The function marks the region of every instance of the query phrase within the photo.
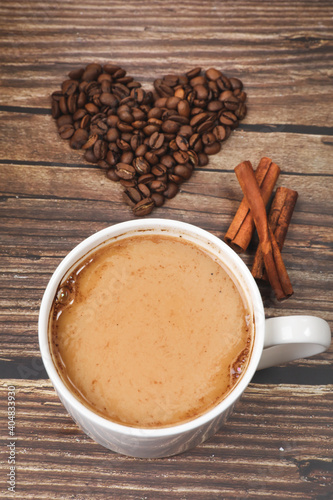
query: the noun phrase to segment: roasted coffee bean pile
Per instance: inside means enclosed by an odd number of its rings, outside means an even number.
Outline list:
[[[171,199],[177,194],[180,184],[190,178],[195,167],[207,165],[209,156],[218,153],[221,148],[221,142],[225,141],[246,115],[246,94],[241,81],[236,78],[228,78],[219,70],[211,68],[204,72],[201,68],[195,68],[183,75],[170,74],[154,81],[154,92],[142,89],[141,84],[126,74],[125,70],[118,66],[110,64],[101,65],[94,63],[69,73],[69,78],[62,83],[62,90],[52,93],[52,115],[56,120],[61,138],[69,140],[71,148],[85,150],[84,157],[86,161],[97,164],[106,171],[106,176],[113,181],[119,181],[124,187],[124,198],[137,217],[149,214],[153,208],[162,206],[166,199]]]

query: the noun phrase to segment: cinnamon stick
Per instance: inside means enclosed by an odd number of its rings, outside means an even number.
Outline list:
[[[268,221],[280,250],[282,250],[293,212],[298,196],[297,192],[288,188],[282,187],[277,188],[275,196],[272,203],[268,218]],[[267,279],[267,275],[265,272],[263,254],[260,243],[259,243],[255,256],[252,269],[252,275],[257,279]]]
[[[256,180],[254,172],[251,166],[248,162],[244,162],[235,167],[235,172],[251,212],[257,231],[263,254],[264,262],[268,278],[278,300],[284,299],[290,296],[293,292],[291,283],[282,259],[280,251],[273,234],[268,223],[264,201],[261,196],[260,189]]]
[[[253,218],[250,212],[249,205],[244,197],[228,230],[225,236],[225,240],[236,252],[242,252],[246,250],[251,240],[254,229],[254,223]],[[265,205],[266,206],[271,195],[280,172],[280,168],[268,157],[262,157],[255,172],[255,177],[260,188],[260,192]],[[247,161],[243,163],[246,163],[252,168],[251,162]]]

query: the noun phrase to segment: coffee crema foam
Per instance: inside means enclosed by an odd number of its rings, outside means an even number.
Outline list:
[[[92,253],[72,271],[68,279],[59,287],[50,315],[50,345],[55,364],[63,381],[83,404],[105,418],[124,425],[147,428],[169,426],[183,423],[201,415],[222,401],[235,385],[245,370],[252,347],[254,332],[253,322],[247,306],[233,279],[212,254],[181,237],[144,234],[112,242]]]

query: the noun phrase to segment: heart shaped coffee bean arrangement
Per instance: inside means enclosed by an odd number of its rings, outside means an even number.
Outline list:
[[[246,94],[241,81],[236,78],[228,78],[219,70],[211,68],[204,72],[199,66],[182,75],[169,74],[154,81],[154,91],[145,91],[139,82],[127,75],[125,70],[116,65],[91,63],[87,67],[69,72],[69,78],[62,83],[62,90],[52,93],[52,115],[56,120],[61,138],[69,140],[71,148],[85,150],[84,157],[86,161],[97,164],[106,171],[106,176],[113,181],[119,181],[124,187],[124,199],[132,208],[134,215],[141,216],[149,214],[155,206],[159,207],[178,193],[180,184],[189,179],[195,167],[208,165],[209,156],[220,152],[222,142],[226,140],[246,114]]]

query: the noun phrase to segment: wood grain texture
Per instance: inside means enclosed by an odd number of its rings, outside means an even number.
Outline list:
[[[331,59],[333,42],[331,18],[328,14],[331,7],[330,1],[273,2],[239,1],[185,1],[180,5],[175,2],[147,1],[109,2],[105,0],[95,6],[93,2],[84,1],[79,4],[64,2],[14,2],[4,0],[0,11],[5,29],[2,46],[5,51],[2,78],[4,85],[1,104],[38,107],[46,107],[51,91],[60,84],[65,74],[75,65],[85,64],[97,60],[106,62],[111,60],[125,66],[129,73],[146,85],[151,85],[154,79],[166,73],[184,71],[198,65],[205,67],[217,66],[228,74],[244,79],[254,114],[248,116],[246,123],[286,123],[328,125],[329,84],[332,77]],[[40,87],[41,80],[43,84],[42,94]]]
[[[154,79],[168,73],[182,73],[196,66],[217,68],[243,80],[248,97],[249,114],[206,168],[198,168],[192,178],[182,185],[181,192],[150,216],[175,219],[195,224],[223,238],[242,197],[233,169],[239,162],[249,159],[255,166],[263,155],[271,157],[282,169],[278,184],[299,191],[299,197],[282,253],[295,290],[294,296],[284,303],[276,303],[268,284],[260,284],[267,316],[310,314],[322,316],[333,328],[332,277],[333,206],[332,201],[333,128],[331,118],[333,29],[331,0],[269,1],[187,0],[183,2],[100,0],[25,1],[1,0],[0,9],[0,322],[1,326],[0,385],[1,498],[7,498],[6,481],[8,470],[7,386],[13,384],[17,391],[17,486],[14,498],[32,500],[52,499],[179,500],[221,500],[234,499],[329,500],[333,497],[332,454],[332,384],[333,347],[323,354],[258,372],[226,425],[206,443],[180,456],[159,460],[131,459],[103,449],[79,430],[63,408],[46,376],[39,354],[37,335],[38,310],[45,286],[60,260],[82,239],[114,223],[132,219],[132,213],[121,199],[122,187],[107,180],[101,170],[84,162],[82,152],[70,150],[68,143],[60,139],[50,113],[50,94],[58,89],[70,70],[97,61],[118,63],[150,90]],[[253,243],[243,258],[250,267],[256,250]]]
[[[48,381],[35,382],[8,380],[0,386],[2,414],[8,385],[16,385],[18,429],[17,472],[19,479],[25,486],[24,492],[18,490],[15,497],[28,500],[81,498],[96,498],[143,499],[170,498],[181,499],[250,498],[275,498],[296,499],[329,498],[333,476],[330,465],[332,437],[331,420],[332,386],[321,387],[303,386],[301,393],[297,385],[265,386],[250,384],[229,421],[215,436],[202,445],[189,452],[171,458],[154,460],[136,459],[119,455],[106,450],[92,441],[74,424],[61,405]],[[4,445],[8,440],[6,434],[1,433],[1,441]],[[0,469],[5,473],[6,467],[3,461]],[[43,484],[42,488],[36,489],[36,484]]]

